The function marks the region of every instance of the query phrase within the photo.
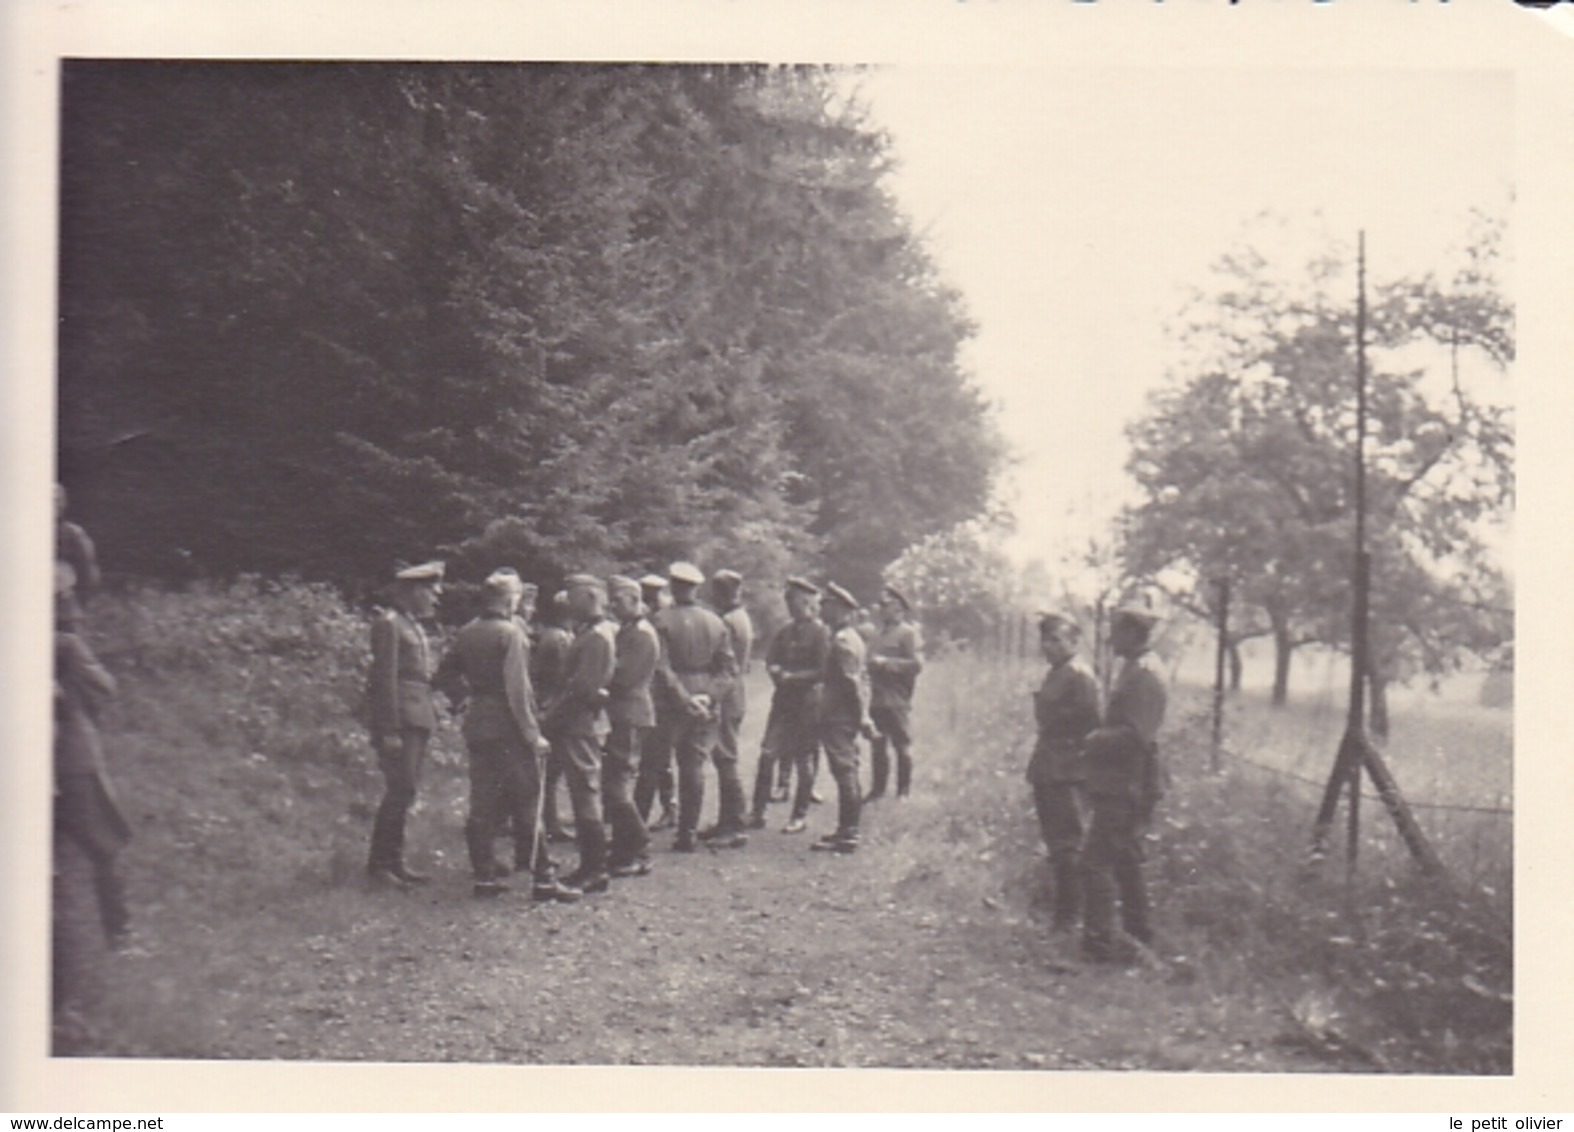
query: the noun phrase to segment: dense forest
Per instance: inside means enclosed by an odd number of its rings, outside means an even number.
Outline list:
[[[64,65],[61,173],[60,474],[112,573],[174,581],[247,572],[333,581],[352,590],[384,576],[392,562],[438,554],[478,572],[506,562],[547,582],[566,570],[650,567],[682,555],[763,578],[814,569],[866,588],[911,544],[982,512],[1004,456],[987,405],[957,359],[971,324],[883,184],[893,157],[840,73],[819,67],[75,61]]]

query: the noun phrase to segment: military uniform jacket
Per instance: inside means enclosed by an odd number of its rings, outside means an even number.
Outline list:
[[[1162,771],[1158,763],[1156,737],[1165,713],[1167,695],[1159,678],[1141,657],[1125,659],[1110,694],[1103,725],[1088,736],[1087,745],[1087,788],[1090,794],[1130,798],[1140,806],[1149,809],[1162,791]]]
[[[565,659],[574,634],[560,625],[544,625],[540,630],[531,655],[530,674],[538,703],[543,705],[548,703],[554,698],[561,683]]]
[[[415,620],[397,609],[381,611],[372,624],[372,658],[368,687],[370,727],[374,734],[391,734],[406,728],[431,730],[437,725],[430,684],[431,670],[428,641],[425,632]]]
[[[1100,725],[1100,717],[1097,685],[1091,673],[1077,660],[1069,660],[1060,666],[1050,668],[1041,686],[1033,695],[1037,740],[1027,771],[1027,779],[1036,785],[1054,782],[1078,782],[1085,778],[1083,744],[1088,734]]]
[[[744,606],[739,605],[722,612],[721,617],[730,634],[730,641],[738,676],[733,681],[724,700],[725,709],[740,718],[746,710],[745,676],[750,670],[754,638],[754,626]]]
[[[869,701],[869,685],[865,662],[865,645],[862,637],[853,625],[847,625],[832,633],[823,675],[818,717],[822,723],[837,723],[861,725],[865,718]]]
[[[651,683],[660,659],[660,641],[656,630],[644,616],[624,622],[618,627],[615,638],[615,664],[608,686],[607,716],[611,722],[651,728],[655,722]]]
[[[869,647],[871,656],[880,658],[881,663],[869,665],[872,708],[906,709],[910,707],[918,674],[922,669],[920,632],[915,624],[903,621],[875,633]]]
[[[672,606],[658,612],[653,619],[664,647],[656,679],[662,694],[678,705],[687,705],[694,695],[707,694],[718,707],[736,680],[737,665],[729,630],[720,617],[711,610],[696,604]]]
[[[615,669],[616,657],[615,627],[611,621],[601,618],[581,625],[565,655],[561,685],[544,709],[546,727],[554,735],[594,736],[606,702],[606,689]]]
[[[530,647],[523,625],[501,613],[485,613],[462,628],[439,665],[432,683],[455,704],[467,703],[462,733],[469,744],[502,741],[521,742],[532,751],[541,737],[529,671]]]
[[[814,704],[818,687],[823,677],[830,646],[830,633],[819,619],[809,618],[802,621],[793,620],[782,626],[773,637],[766,656],[767,667],[778,670],[772,708],[797,708]]]
[[[58,602],[65,627],[74,629],[80,626],[83,617],[82,602],[97,590],[101,582],[95,547],[90,537],[82,527],[72,522],[60,520],[56,528],[55,559],[70,564],[75,574],[75,584],[69,593],[62,595]]]

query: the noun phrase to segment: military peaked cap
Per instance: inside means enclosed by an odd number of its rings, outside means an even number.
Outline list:
[[[395,572],[396,581],[434,584],[442,581],[445,573],[445,564],[437,559],[425,563],[400,567]]]
[[[724,586],[739,586],[743,581],[742,575],[736,571],[729,569],[722,569],[712,575],[712,584],[720,584]]]
[[[685,561],[674,562],[669,568],[668,575],[672,581],[684,584],[697,585],[703,584],[705,579],[701,570],[693,564]]]
[[[911,604],[905,595],[898,588],[893,585],[886,585],[883,590],[884,594],[895,600],[902,608],[906,612],[911,612]]]
[[[607,585],[609,592],[615,594],[621,592],[630,593],[637,597],[642,595],[641,584],[634,579],[623,575],[612,575],[607,580]]]
[[[835,582],[828,582],[825,588],[826,593],[846,605],[850,609],[855,611],[858,607],[857,599],[847,590]]]
[[[787,589],[795,589],[809,594],[813,596],[819,596],[821,592],[818,586],[799,576],[792,576],[787,579],[785,585]]]
[[[587,573],[577,573],[567,576],[564,580],[565,587],[570,590],[577,588],[588,588],[602,592],[606,592],[606,586],[602,579],[596,575]]]

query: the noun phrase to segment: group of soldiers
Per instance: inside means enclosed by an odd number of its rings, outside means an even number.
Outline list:
[[[750,796],[743,789],[739,743],[755,637],[738,572],[720,569],[709,580],[690,562],[674,562],[664,576],[572,574],[536,618],[536,589],[510,568],[496,569],[482,584],[481,610],[435,659],[425,627],[440,602],[446,568],[433,562],[397,570],[389,604],[373,621],[368,696],[370,732],[386,787],[375,818],[366,870],[374,886],[405,888],[431,879],[406,865],[403,833],[438,716],[437,693],[462,720],[471,787],[465,832],[475,895],[493,898],[509,890],[509,875],[528,876],[533,899],[568,903],[652,871],[652,833],[673,828],[672,851],[740,849],[765,825],[768,803],[791,800],[785,834],[806,831],[822,757],[837,788],[837,824],[810,848],[844,854],[858,851],[863,804],[885,796],[894,763],[897,798],[913,788],[911,709],[923,644],[906,595],[884,586],[872,618],[845,587],[789,577],[782,592],[789,619],[774,633],[763,659],[774,688]],[[1079,658],[1080,630],[1072,617],[1047,612],[1039,620],[1040,648],[1050,668],[1033,698],[1038,738],[1026,772],[1049,860],[1056,930],[1081,928],[1084,953],[1096,960],[1129,961],[1152,939],[1142,861],[1146,829],[1166,781],[1155,740],[1167,706],[1164,686],[1145,659],[1156,615],[1133,603],[1112,614],[1110,646],[1120,665],[1103,707],[1097,682]],[[96,555],[85,530],[65,518],[65,491],[57,487],[55,586],[56,857],[73,848],[90,864],[102,927],[112,946],[125,945],[130,920],[115,860],[130,836],[103,754],[97,719],[116,685],[82,632],[84,599],[99,584]],[[566,836],[555,805],[559,779],[568,787],[578,865],[564,876],[547,850],[550,835]],[[714,768],[720,800],[715,825],[699,829],[709,767]],[[861,794],[858,740],[870,743],[871,789]],[[512,858],[500,860],[495,846],[507,834]]]
[[[755,632],[742,600],[743,577],[722,569],[709,579],[691,562],[675,562],[663,576],[570,574],[536,621],[536,590],[510,568],[497,569],[482,582],[482,611],[459,630],[440,658],[434,658],[423,623],[434,615],[446,574],[442,562],[398,569],[389,606],[373,622],[369,691],[370,729],[386,788],[374,822],[367,868],[373,886],[403,888],[428,881],[403,859],[404,827],[438,715],[437,693],[462,720],[471,778],[466,837],[475,895],[490,898],[510,890],[509,875],[528,876],[533,900],[571,902],[608,889],[613,878],[643,877],[652,871],[652,832],[674,828],[673,851],[742,849],[751,831],[765,828],[768,802],[787,798],[787,781],[797,778],[786,834],[806,831],[821,755],[837,787],[837,823],[810,848],[844,854],[857,852],[863,803],[885,795],[894,754],[897,797],[908,795],[912,782],[910,711],[921,660],[921,640],[906,596],[887,585],[877,606],[879,625],[859,621],[859,602],[843,586],[790,577],[783,592],[790,618],[772,638],[764,661],[774,689],[751,796],[746,798],[738,748]],[[558,779],[567,787],[578,851],[577,867],[563,875],[548,851],[550,835],[563,831],[555,807]],[[719,797],[716,824],[699,828],[709,767],[714,767]],[[858,737],[870,741],[874,777],[867,797],[860,792]],[[505,829],[512,835],[512,860],[500,861],[495,846]]]

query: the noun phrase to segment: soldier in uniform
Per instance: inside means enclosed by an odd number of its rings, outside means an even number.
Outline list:
[[[894,586],[885,586],[878,607],[880,624],[870,644],[868,664],[871,687],[870,717],[876,733],[871,745],[872,783],[866,801],[878,799],[885,795],[889,772],[888,748],[894,748],[897,766],[896,797],[905,798],[910,792],[912,773],[910,719],[916,679],[922,668],[922,640],[917,626],[909,620],[911,609],[907,598]]]
[[[857,851],[862,798],[859,779],[857,736],[870,730],[868,719],[869,690],[864,641],[852,622],[858,603],[847,590],[833,582],[826,586],[825,619],[831,638],[821,684],[819,703],[819,733],[827,764],[838,786],[838,829],[811,844],[812,849],[848,853]]]
[[[721,821],[698,834],[701,840],[734,841],[745,832],[745,805],[741,783],[739,735],[746,708],[745,678],[750,670],[755,628],[742,602],[742,576],[735,571],[722,569],[712,576],[711,583],[715,609],[728,630],[738,672],[728,691],[722,697],[718,707],[718,738],[713,757],[724,790],[736,783],[736,796],[730,803],[724,794],[721,810],[735,819],[730,825]]]
[[[766,656],[767,672],[775,687],[759,755],[749,828],[765,828],[765,811],[771,798],[772,780],[780,781],[778,765],[785,762],[796,766],[798,773],[797,797],[785,833],[798,833],[807,828],[806,818],[814,785],[814,761],[818,746],[818,690],[829,650],[830,635],[816,613],[820,589],[799,576],[787,580],[784,597],[791,619],[774,634]]]
[[[561,685],[565,660],[574,636],[569,626],[572,619],[567,592],[560,590],[555,593],[542,618],[531,657],[531,675],[538,703],[543,705],[554,700]],[[552,745],[547,757],[542,806],[544,839],[553,842],[574,841],[574,835],[562,826],[559,808],[559,785],[563,776],[563,753],[549,735]]]
[[[430,879],[407,868],[404,861],[405,820],[417,791],[431,733],[436,721],[430,679],[432,672],[427,638],[420,622],[434,615],[445,570],[440,561],[397,570],[391,608],[381,612],[372,624],[372,656],[368,692],[371,735],[385,782],[385,792],[375,818],[367,867],[370,880],[375,885],[398,888]]]
[[[1074,620],[1052,612],[1042,614],[1039,621],[1040,649],[1050,668],[1033,699],[1038,738],[1025,773],[1033,794],[1041,835],[1048,852],[1054,887],[1053,926],[1058,932],[1075,928],[1081,908],[1081,885],[1078,873],[1078,856],[1083,834],[1084,739],[1100,724],[1098,690],[1093,675],[1077,659],[1081,631]]]
[[[653,802],[660,801],[661,813],[648,827],[651,832],[677,828],[676,777],[674,772],[672,740],[673,718],[679,706],[666,695],[662,683],[654,683],[651,691],[656,723],[643,737],[640,764],[635,787],[635,804],[642,821],[649,821]],[[639,579],[646,620],[658,631],[666,610],[672,606],[671,592],[666,578],[652,572]]]
[[[697,847],[697,828],[704,797],[705,767],[717,742],[717,713],[737,674],[730,632],[719,616],[697,602],[697,592],[705,577],[696,566],[684,561],[672,564],[668,574],[674,605],[659,615],[657,625],[664,649],[656,678],[662,693],[672,705],[671,741],[678,768],[678,826],[673,850],[692,853]],[[743,827],[743,796],[736,765],[723,762],[717,765],[720,807],[719,826],[740,831],[711,841],[712,848],[738,848],[747,842]]]
[[[608,870],[613,877],[643,876],[650,872],[649,835],[634,799],[634,787],[640,764],[643,739],[655,723],[651,683],[660,658],[660,642],[657,632],[645,616],[640,583],[622,575],[608,579],[610,607],[618,625],[615,641],[615,666],[609,683],[606,709],[610,727],[604,753],[603,776],[606,816],[612,830]]]
[[[563,757],[563,770],[573,808],[580,856],[577,869],[563,880],[587,893],[606,891],[609,883],[607,868],[607,836],[603,819],[600,729],[604,726],[608,684],[613,674],[616,659],[615,628],[605,616],[606,587],[598,576],[575,573],[565,580],[576,631],[565,659],[562,682],[543,713],[547,734]]]
[[[1142,870],[1142,838],[1162,790],[1162,769],[1159,763],[1156,737],[1167,705],[1164,685],[1145,661],[1150,633],[1158,618],[1144,608],[1128,605],[1116,609],[1111,620],[1111,648],[1121,661],[1102,724],[1086,738],[1087,792],[1093,809],[1082,852],[1084,954],[1096,961],[1129,961],[1138,955],[1135,943],[1151,944],[1148,901]],[[1117,892],[1124,932],[1118,934],[1113,923]]]
[[[494,848],[498,827],[506,816],[513,824],[515,872],[533,871],[533,896],[539,900],[573,901],[579,894],[555,881],[550,861],[540,844],[536,820],[537,796],[541,786],[540,766],[548,747],[538,724],[534,696],[528,672],[529,646],[523,623],[515,615],[525,587],[513,569],[497,570],[484,581],[482,613],[461,629],[439,665],[432,682],[456,708],[464,707],[463,732],[469,754],[470,794],[466,836],[476,896],[490,897],[508,890]]]
[[[80,852],[91,868],[100,924],[109,947],[119,949],[128,941],[130,917],[115,860],[133,832],[121,810],[106,761],[99,731],[99,717],[116,690],[116,682],[76,629],[72,595],[76,574],[70,563],[55,562],[54,713],[54,843],[57,881],[71,874],[61,866],[67,853]],[[71,930],[71,924],[57,921],[55,991],[56,1004],[71,996],[79,970],[77,949],[63,936]],[[56,891],[57,913],[62,906],[61,890]]]

